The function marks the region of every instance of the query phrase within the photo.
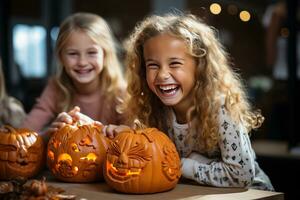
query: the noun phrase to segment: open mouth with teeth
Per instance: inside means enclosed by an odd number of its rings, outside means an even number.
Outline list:
[[[112,179],[118,182],[125,182],[132,178],[133,177],[140,175],[141,171],[141,169],[135,168],[130,169],[124,168],[117,168],[112,165],[114,164],[112,164],[107,161],[106,165],[107,165],[108,174],[110,177]]]
[[[173,84],[171,85],[158,85],[157,87],[162,94],[168,95],[172,95],[176,93],[179,89],[181,87],[178,85]]]
[[[89,73],[94,69],[75,69],[74,71],[79,74],[85,74]]]

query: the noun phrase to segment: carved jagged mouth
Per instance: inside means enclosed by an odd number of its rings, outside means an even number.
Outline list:
[[[8,162],[8,165],[12,167],[10,168],[19,169],[27,168],[30,169],[35,169],[36,163],[37,162],[27,162],[24,161],[20,162]]]
[[[137,176],[140,175],[141,171],[141,169],[135,169],[137,168],[132,169],[122,168],[117,168],[115,167],[111,164],[107,162],[107,167],[108,173],[107,173],[110,178],[111,179],[117,182],[122,182],[122,183],[127,181],[133,178],[139,177]]]

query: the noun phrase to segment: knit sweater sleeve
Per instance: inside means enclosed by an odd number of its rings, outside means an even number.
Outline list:
[[[55,106],[57,102],[57,89],[53,80],[50,80],[43,91],[41,95],[37,100],[36,104],[34,105],[32,109],[27,115],[24,120],[21,127],[28,128],[37,132],[41,132],[45,127],[47,125],[53,120],[57,112],[55,110]]]
[[[220,124],[219,131],[219,142],[218,142],[221,153],[221,157],[217,160],[212,160],[203,162],[203,159],[196,159],[193,155],[186,158],[182,158],[182,173],[185,178],[192,179],[202,184],[204,184],[221,187],[246,187],[250,185],[255,175],[255,155],[250,143],[249,137],[245,127],[242,124],[236,123],[227,115],[224,107],[221,108],[219,120]]]

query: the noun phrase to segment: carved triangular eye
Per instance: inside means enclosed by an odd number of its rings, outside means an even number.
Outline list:
[[[76,152],[79,152],[80,151],[77,145],[78,144],[72,143],[71,146],[72,150]]]

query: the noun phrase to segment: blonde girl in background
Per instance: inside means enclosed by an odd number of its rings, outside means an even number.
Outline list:
[[[89,13],[75,13],[64,20],[61,24],[56,44],[56,54],[59,62],[57,70],[56,76],[50,80],[37,102],[24,121],[23,126],[45,134],[46,138],[53,132],[67,123],[70,124],[74,122],[74,114],[80,112],[104,124],[118,124],[122,121],[122,117],[117,110],[117,105],[120,104],[125,93],[126,83],[122,75],[122,67],[117,57],[117,52],[114,38],[109,26],[104,19],[97,15]]]
[[[25,116],[25,112],[21,103],[15,98],[10,96],[6,93],[5,82],[4,76],[2,68],[2,61],[0,57],[0,127],[4,125],[8,125],[12,126],[16,128],[19,127],[23,120]]]
[[[128,90],[130,98],[127,103],[129,123],[137,119],[148,127],[156,127],[168,134],[175,144],[181,157],[183,177],[194,180],[198,183],[220,187],[243,187],[267,190],[274,190],[267,175],[260,169],[250,142],[249,135],[250,131],[261,126],[263,119],[259,112],[252,111],[239,75],[234,72],[228,61],[227,54],[216,37],[216,31],[191,14],[183,15],[168,14],[163,16],[151,16],[138,24],[125,45],[127,50]]]

